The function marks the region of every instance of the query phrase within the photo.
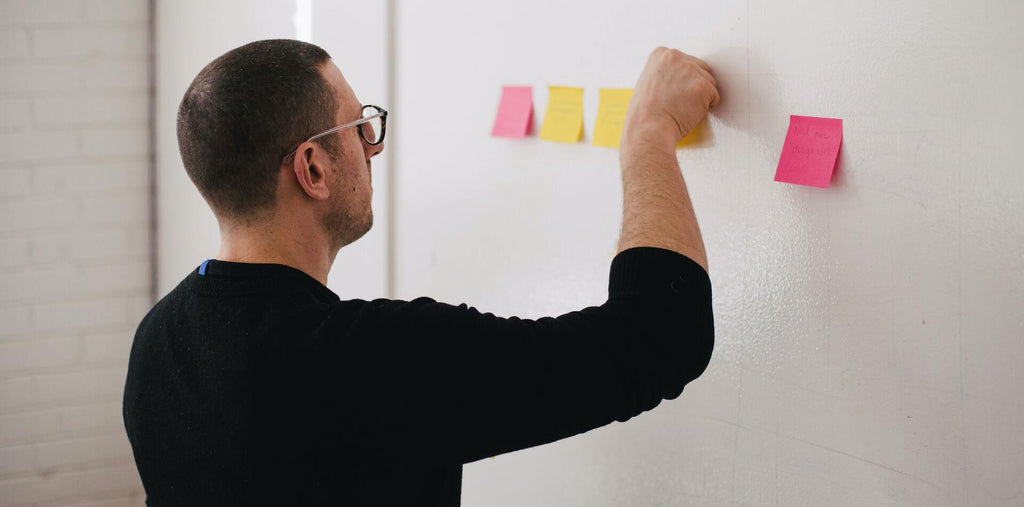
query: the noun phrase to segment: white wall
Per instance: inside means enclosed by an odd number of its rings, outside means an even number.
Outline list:
[[[141,504],[142,489],[121,420],[121,399],[132,333],[150,303],[149,220],[149,154],[148,3],[144,0],[1,0],[0,5],[0,506],[31,505],[119,506]]]
[[[186,89],[198,72],[212,60],[229,50],[253,40],[275,38],[295,38],[294,20],[295,0],[271,0],[259,2],[259,8],[244,0],[223,0],[212,2],[201,0],[176,0],[155,2],[156,103],[155,107],[157,236],[157,294],[162,297],[204,260],[214,256],[219,246],[219,233],[214,216],[188,177],[181,162],[176,139],[176,116],[179,103]]]
[[[397,142],[390,127],[401,118],[401,111],[396,111],[389,102],[391,90],[389,79],[388,50],[388,7],[385,1],[361,2],[340,2],[333,0],[312,0],[313,42],[327,50],[362,103],[379,105],[389,111],[388,131],[385,140],[385,151],[372,160],[372,173],[374,226],[365,236],[340,251],[329,276],[328,287],[346,299],[371,299],[390,296],[391,279],[390,269],[391,255],[389,249],[391,229],[391,162]]]
[[[711,140],[678,153],[707,242],[715,296],[717,347],[711,366],[680,398],[625,424],[616,424],[564,442],[489,459],[465,467],[464,505],[1019,505],[1024,497],[1024,319],[1024,179],[1014,147],[1024,126],[1024,38],[1018,28],[1024,5],[1014,0],[867,2],[736,0],[713,2],[519,1],[500,5],[471,1],[425,2],[408,0],[397,10],[396,138],[396,296],[429,295],[506,315],[550,315],[603,301],[620,219],[619,176],[616,151],[588,146],[599,87],[631,87],[650,50],[657,45],[675,46],[711,61],[725,98],[710,120]],[[586,139],[579,145],[488,138],[502,84],[533,84],[539,127],[549,84],[585,87]],[[845,134],[837,177],[828,191],[772,182],[790,113],[844,118]]]

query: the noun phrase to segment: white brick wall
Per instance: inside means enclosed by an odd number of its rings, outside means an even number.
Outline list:
[[[111,507],[141,505],[144,497],[123,427],[120,404],[129,349],[135,327],[150,305],[149,190],[149,2],[145,0],[0,0],[0,507],[30,505]]]

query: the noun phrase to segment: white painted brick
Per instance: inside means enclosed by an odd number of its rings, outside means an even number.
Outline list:
[[[0,238],[0,269],[6,269],[24,266],[28,263],[29,257],[29,248],[30,242],[27,236],[16,233],[9,233]]]
[[[21,27],[10,27],[8,28],[0,28],[0,59],[14,59],[27,57],[29,53],[29,39],[27,30]]]
[[[74,91],[81,88],[84,73],[87,66],[79,62],[34,62],[30,61],[25,63],[6,63],[0,66],[0,93],[7,94],[17,93],[26,94],[36,94],[45,92],[68,91]]]
[[[71,365],[78,361],[81,356],[80,341],[74,335],[50,339],[34,339],[16,342],[0,343],[0,374],[4,375],[36,369],[52,368]]]
[[[88,363],[116,361],[116,364],[127,365],[134,336],[134,332],[126,328],[119,332],[99,334],[89,334],[81,337],[82,362]]]
[[[68,288],[68,282],[73,281],[74,269],[69,266],[57,267],[59,268],[29,269],[0,274],[0,304],[9,304],[13,302],[34,302],[43,298],[52,299],[60,294]]]
[[[0,477],[21,472],[21,473],[33,471],[37,468],[36,463],[36,446],[28,445],[20,445],[9,447],[0,447]]]
[[[30,171],[28,168],[19,167],[13,168],[0,169],[0,198],[24,197],[28,196],[30,185]]]
[[[144,505],[145,501],[143,495],[132,495],[113,499],[108,499],[95,501],[77,502],[70,504],[62,504],[62,507],[140,507]]]
[[[65,235],[71,235],[76,233],[79,229],[65,229],[67,228],[54,231],[38,230],[32,231],[33,236],[30,242],[30,248],[29,252],[31,264],[35,266],[47,266],[59,263],[67,263],[71,257],[71,247],[63,239]]]
[[[85,475],[82,493],[92,495],[105,492],[117,492],[138,493],[141,489],[141,483],[134,465],[128,467],[115,469],[109,468],[95,470]],[[127,435],[124,440],[127,442]]]
[[[86,156],[147,156],[149,149],[148,128],[93,128],[84,131],[82,137],[82,154]]]
[[[108,467],[89,469],[89,470],[37,475],[25,478],[17,478],[0,481],[0,507],[10,507],[41,502],[54,502],[75,497],[86,497],[94,495],[114,496],[118,494],[126,496],[139,494],[142,489],[135,466],[129,463]]]
[[[140,260],[148,258],[148,228],[142,225],[134,226],[110,227],[80,229],[52,232],[35,232],[29,242],[33,263],[39,265],[44,265],[62,260],[75,261],[119,260]]]
[[[80,223],[84,225],[125,225],[144,224],[148,223],[148,193],[138,192],[126,192],[121,195],[113,198],[109,196],[100,196],[83,198],[79,209],[80,217]]]
[[[0,307],[0,337],[7,337],[25,334],[31,330],[31,307],[26,305],[14,306],[5,305]]]
[[[120,252],[124,259],[145,259],[152,266],[152,258],[150,250],[151,226],[148,220],[148,212],[147,215],[147,221],[144,223],[129,225],[124,228],[126,239]],[[95,252],[91,252],[87,249],[83,249],[81,253],[76,251],[75,260],[99,259]],[[150,277],[152,270],[146,274],[147,281]]]
[[[44,24],[49,23],[73,23],[82,19],[83,11],[80,0],[0,0],[0,25]]]
[[[57,404],[92,402],[114,402],[121,399],[126,376],[127,364],[115,367],[107,367],[60,373],[40,374],[24,377],[16,377],[0,380],[0,402],[6,413],[38,407],[43,408]]]
[[[132,462],[130,466],[118,468],[105,468],[93,470],[84,475],[82,491],[83,495],[97,495],[103,493],[120,493],[137,495],[141,493],[142,489],[137,470]]]
[[[46,468],[87,463],[91,462],[116,460],[122,462],[131,457],[131,447],[126,433],[121,432],[109,435],[48,443],[38,446],[38,465]]]
[[[146,56],[129,56],[125,57],[107,57],[91,60],[37,61],[30,60],[5,62],[0,68],[0,93],[12,93],[37,95],[52,92],[147,90],[149,86]]]
[[[129,21],[144,22],[148,20],[148,2],[141,0],[86,0],[85,7],[86,16],[89,20],[96,21]]]
[[[120,401],[103,403],[61,407],[51,409],[23,412],[0,416],[0,445],[10,445],[22,443],[29,443],[42,440],[58,440],[62,438],[103,434],[120,433],[124,431]]]
[[[32,121],[32,114],[29,100],[22,98],[14,98],[12,99],[0,99],[0,128],[25,127],[29,126]]]
[[[121,60],[105,59],[88,66],[82,71],[81,89],[88,91],[98,90],[111,91],[148,91],[150,85],[148,74],[148,61],[145,57]]]
[[[46,410],[19,413],[7,415],[0,415],[0,445],[10,445],[16,443],[22,443],[36,439],[42,436],[57,434],[60,430],[60,410]]]
[[[126,126],[131,125],[144,130],[148,121],[148,96],[142,92],[132,94],[106,95],[85,95],[39,98],[32,101],[35,125],[41,127],[68,126]]]
[[[138,261],[124,262],[109,265],[87,266],[81,268],[76,281],[76,294],[94,296],[129,293],[137,294],[148,290],[149,263],[146,259]]]
[[[112,507],[141,504],[144,497],[124,433],[120,410],[127,359],[135,326],[151,305],[149,290],[149,94],[148,0],[0,0],[0,381],[0,505],[30,505]]]
[[[125,225],[148,225],[148,193],[140,192],[125,192],[118,196],[93,195],[88,197],[56,198],[44,200],[0,202],[0,232],[23,231],[76,226]],[[45,250],[37,252],[33,250],[32,254],[44,254]],[[57,259],[45,259],[50,262]]]
[[[94,404],[60,409],[59,430],[64,433],[79,433],[91,431],[105,430],[114,427],[118,433],[124,431],[121,400],[119,400],[113,403]]]
[[[76,271],[72,266],[65,265],[56,267],[40,268],[33,268],[0,274],[0,304],[8,304],[12,302],[34,302],[42,300],[67,299],[65,295],[69,292],[76,280]],[[5,361],[0,358],[0,365]],[[0,366],[0,371],[4,368]]]
[[[33,309],[33,329],[39,332],[52,332],[79,329],[85,327],[107,326],[121,324],[127,324],[127,304],[124,298],[98,298],[84,300],[53,303],[43,303],[35,305]]]
[[[97,163],[48,164],[44,167],[38,167],[32,171],[33,192],[40,196],[65,195],[84,195],[116,191],[128,191],[145,192],[148,188],[148,161],[141,157],[134,161]]]
[[[122,261],[149,261],[148,244],[148,227],[141,225],[118,228],[104,228],[81,233],[81,236],[72,237],[70,252],[70,259],[77,261],[117,260]]]
[[[30,161],[47,161],[70,157],[79,154],[80,136],[78,132],[70,131],[21,131],[17,132],[0,133],[0,163]]]
[[[67,264],[43,267],[34,267],[0,274],[0,304],[23,303],[42,303],[88,301],[93,298],[102,297],[135,295],[147,292],[149,285],[149,272],[148,259],[136,259],[114,264],[75,267]],[[121,313],[125,314],[122,303]]]
[[[118,434],[95,437],[78,438],[60,441],[17,445],[6,447],[0,447],[0,476],[33,472],[49,472],[56,468],[85,464],[100,461],[125,461],[130,457],[131,449],[126,436]]]
[[[0,380],[0,405],[8,412],[23,406],[33,404],[32,395],[35,389],[34,377],[15,377],[15,378]]]
[[[5,233],[9,231],[25,231],[42,228],[48,228],[73,225],[78,222],[79,205],[70,199],[58,200],[51,199],[43,201],[32,201],[0,202],[0,233]]]
[[[132,324],[129,329],[133,337],[138,324],[155,304],[148,292],[145,294],[141,294],[129,299],[128,306],[128,321]]]
[[[145,56],[147,52],[147,44],[146,25],[140,24],[136,26],[119,27],[99,26],[78,26],[71,28],[38,28],[30,31],[30,35],[32,55],[37,58],[97,58],[115,56]]]

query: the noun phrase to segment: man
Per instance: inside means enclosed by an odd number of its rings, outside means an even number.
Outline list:
[[[719,99],[707,64],[675,50],[656,48],[639,79],[627,115],[621,152],[625,206],[619,252],[611,264],[608,302],[600,306],[541,320],[504,318],[423,298],[411,300],[342,301],[324,285],[337,251],[371,228],[371,161],[384,147],[386,112],[360,103],[329,56],[318,47],[297,41],[271,40],[251,43],[224,54],[201,71],[184,95],[178,114],[178,138],[185,169],[218,218],[223,241],[215,258],[202,263],[152,309],[139,326],[132,349],[124,400],[124,421],[151,505],[459,505],[463,463],[564,438],[634,416],[674,397],[706,368],[713,345],[713,325],[704,247],[675,154],[675,146]]]

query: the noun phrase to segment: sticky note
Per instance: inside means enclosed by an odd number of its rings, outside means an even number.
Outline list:
[[[533,108],[532,99],[532,87],[526,86],[503,86],[502,94],[491,135],[495,137],[501,137],[522,138],[529,134],[531,129]]]
[[[841,145],[843,128],[841,119],[811,117],[790,115],[790,123],[775,176],[775,181],[825,188],[829,186]]]
[[[544,120],[540,132],[540,138],[546,140],[565,143],[575,143],[581,141],[583,128],[583,88],[549,86],[549,98]]]
[[[625,118],[628,105],[633,93],[633,89],[599,89],[599,103],[592,144],[596,146],[611,147],[619,147]]]
[[[708,128],[706,125],[708,120],[706,118],[699,123],[682,139],[677,144],[676,148],[684,148],[698,146],[705,143],[709,139]]]

